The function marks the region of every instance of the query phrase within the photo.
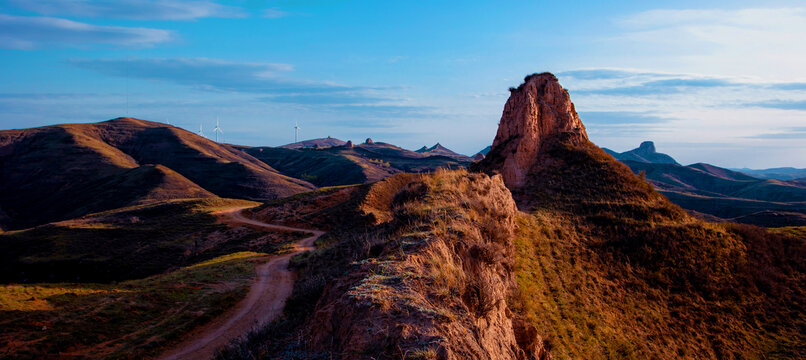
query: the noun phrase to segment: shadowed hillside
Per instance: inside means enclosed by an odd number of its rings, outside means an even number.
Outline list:
[[[121,118],[100,123],[60,125],[29,129],[0,131],[0,186],[4,191],[0,192],[0,208],[4,214],[0,219],[0,227],[7,230],[24,228],[44,223],[72,218],[88,213],[173,198],[193,198],[221,196],[261,200],[274,199],[314,188],[309,183],[282,175],[267,165],[227,145],[216,143],[180,129],[162,124],[127,118]]]
[[[319,186],[333,186],[364,183],[376,181],[396,173],[405,172],[428,172],[443,168],[461,168],[467,166],[473,159],[460,155],[447,155],[443,152],[438,154],[429,152],[419,153],[381,142],[375,142],[356,145],[350,144],[317,149],[294,149],[263,147],[241,147],[242,150],[286,175],[305,180]]]
[[[799,182],[768,179],[758,179],[742,173],[702,163],[686,166],[629,161],[623,161],[636,173],[644,173],[647,179],[662,193],[677,204],[687,209],[729,220],[763,226],[779,226],[806,225],[806,186]]]
[[[276,252],[278,236],[261,231],[253,231],[242,227],[233,229],[220,222],[212,212],[223,208],[256,205],[248,201],[214,198],[201,200],[176,200],[124,208],[91,215],[78,219],[44,225],[29,229],[0,235],[0,282],[106,282],[142,278],[215,257],[241,251]],[[293,236],[284,236],[283,240],[293,239]]]

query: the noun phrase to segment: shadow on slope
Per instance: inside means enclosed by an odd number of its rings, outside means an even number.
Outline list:
[[[303,235],[289,236],[241,226],[229,227],[211,212],[217,209],[255,205],[247,200],[213,199],[175,200],[126,208],[95,214],[79,219],[44,225],[30,229],[0,235],[0,282],[107,282],[141,278],[214,257],[240,251],[275,252],[279,239],[296,238]]]
[[[25,228],[49,222],[67,219],[93,212],[173,198],[185,198],[222,196],[266,200],[290,195],[314,188],[309,183],[281,175],[262,162],[227,145],[218,144],[183,130],[162,124],[127,118],[122,118],[95,124],[69,124],[29,129],[0,131],[0,207],[4,213],[0,218],[0,227],[6,230]]]

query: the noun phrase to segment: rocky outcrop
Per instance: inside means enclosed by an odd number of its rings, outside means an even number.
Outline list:
[[[638,148],[621,153],[619,153],[609,149],[603,148],[603,150],[618,160],[623,161],[633,161],[645,163],[668,164],[673,164],[680,165],[676,160],[669,155],[657,152],[653,141],[643,141]]]
[[[474,161],[479,161],[484,159],[485,157],[486,156],[482,153],[478,153],[473,157]]]
[[[506,301],[516,286],[512,270],[514,255],[513,234],[517,209],[511,195],[500,177],[458,171],[434,174],[409,181],[400,191],[384,186],[374,190],[395,194],[384,210],[378,205],[376,211],[387,211],[389,215],[383,217],[394,230],[390,233],[368,235],[375,239],[389,238],[379,256],[355,262],[346,275],[329,283],[302,337],[312,351],[339,359],[389,359],[404,358],[453,360],[466,359],[550,359],[545,343],[534,327],[517,320]],[[449,226],[435,224],[440,214],[429,210],[434,208],[447,209],[454,217]]]
[[[345,147],[349,148],[353,148],[354,146],[353,142],[350,140],[349,139],[345,145]]]
[[[525,185],[529,174],[537,164],[541,147],[554,139],[561,138],[572,143],[588,142],[587,133],[570,99],[568,91],[562,88],[555,76],[549,73],[528,75],[519,87],[510,89],[511,94],[505,106],[496,136],[491,149],[486,158],[477,164],[474,169],[491,173],[498,172],[502,175],[505,183],[511,189],[516,189]]]
[[[367,138],[365,141],[365,144],[374,144],[374,142],[371,138]]]

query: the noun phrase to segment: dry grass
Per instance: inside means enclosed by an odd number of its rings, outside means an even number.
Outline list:
[[[284,234],[240,225],[230,226],[219,221],[215,211],[256,204],[249,201],[215,198],[211,199],[186,199],[165,201],[155,204],[133,206],[89,215],[84,218],[51,224],[28,230],[0,235],[0,280],[7,282],[110,282],[144,277],[231,253],[242,251],[273,252],[284,241],[302,234]]]
[[[624,166],[615,162],[597,148],[585,146],[578,148],[559,146],[550,150],[554,162],[534,177],[536,184],[516,195],[531,213],[519,216],[516,237],[516,270],[519,292],[511,301],[515,311],[537,327],[538,333],[545,337],[555,358],[666,359],[689,358],[746,358],[785,359],[806,357],[803,310],[805,296],[803,255],[806,251],[803,239],[779,236],[751,226],[704,223],[691,218],[654,191]]]
[[[0,357],[37,358],[69,353],[79,357],[104,358],[127,358],[132,359],[155,354],[193,328],[227,309],[244,296],[254,275],[254,267],[266,255],[255,253],[237,253],[214,259],[166,274],[114,284],[70,284],[0,285],[0,312],[3,320],[0,329]]]

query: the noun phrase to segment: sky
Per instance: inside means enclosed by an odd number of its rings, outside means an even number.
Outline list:
[[[300,138],[334,137],[357,142],[368,137],[412,149],[437,143],[471,156],[492,142],[510,86],[518,86],[528,73],[553,72],[569,92],[594,144],[623,152],[648,139],[683,164],[702,162],[734,168],[806,167],[806,1],[798,1],[484,1],[342,1],[252,0],[230,1],[198,0],[0,0],[0,129],[26,128],[61,123],[97,122],[124,116],[169,123],[212,138],[217,117],[220,121],[223,141],[234,144],[275,146],[293,142],[295,124],[299,124]]]

